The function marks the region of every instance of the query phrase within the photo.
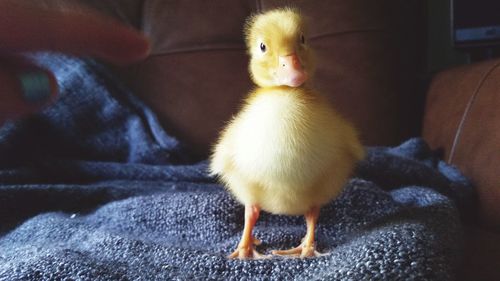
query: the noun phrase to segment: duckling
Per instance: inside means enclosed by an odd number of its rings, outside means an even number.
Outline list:
[[[305,39],[305,23],[299,12],[289,8],[283,8],[252,16],[247,22],[245,28],[246,44],[250,58],[249,69],[252,80],[257,86],[246,98],[241,109],[223,129],[210,157],[210,173],[218,177],[236,199],[245,206],[244,230],[237,248],[228,258],[264,258],[254,247],[260,243],[252,234],[261,210],[275,214],[305,216],[307,231],[300,245],[292,249],[271,251],[273,255],[309,257],[320,255],[315,249],[315,230],[320,208],[338,196],[358,161],[364,157],[364,149],[353,126],[336,112],[325,97],[313,89],[310,82],[314,69],[313,54]]]

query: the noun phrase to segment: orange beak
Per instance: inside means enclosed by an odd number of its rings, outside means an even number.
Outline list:
[[[279,66],[277,72],[277,80],[280,85],[284,85],[292,87],[298,87],[302,85],[308,78],[308,76],[303,67],[296,53],[285,56],[279,56]]]

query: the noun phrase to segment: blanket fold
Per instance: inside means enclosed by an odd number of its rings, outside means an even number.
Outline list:
[[[303,259],[272,258],[263,260],[229,260],[225,258],[238,243],[243,226],[243,208],[208,175],[206,161],[196,162],[176,139],[163,131],[154,114],[114,79],[104,67],[92,61],[51,54],[37,54],[33,58],[54,72],[61,87],[61,95],[57,103],[42,112],[25,120],[8,123],[0,129],[0,280],[235,280],[452,280],[462,251],[462,233],[459,212],[465,212],[472,202],[473,188],[457,169],[439,160],[422,139],[411,139],[397,147],[372,147],[339,197],[321,210],[317,233],[318,250],[326,255],[317,258]],[[305,232],[304,218],[293,216],[280,216],[263,213],[256,226],[255,235],[264,242],[257,249],[265,253],[298,245]]]

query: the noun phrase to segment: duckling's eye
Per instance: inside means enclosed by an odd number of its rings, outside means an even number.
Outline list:
[[[303,34],[301,34],[300,39],[301,44],[305,44],[305,38]]]
[[[264,53],[266,50],[266,45],[264,43],[260,43],[260,50]]]

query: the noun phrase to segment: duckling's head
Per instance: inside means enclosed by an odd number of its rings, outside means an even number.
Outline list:
[[[312,53],[307,44],[305,25],[301,15],[295,10],[289,8],[273,10],[265,13],[256,15],[250,18],[247,23],[245,29],[246,41],[248,52],[251,58],[249,68],[252,79],[259,87],[270,87],[279,86],[300,87],[307,81],[312,74],[314,68]]]

